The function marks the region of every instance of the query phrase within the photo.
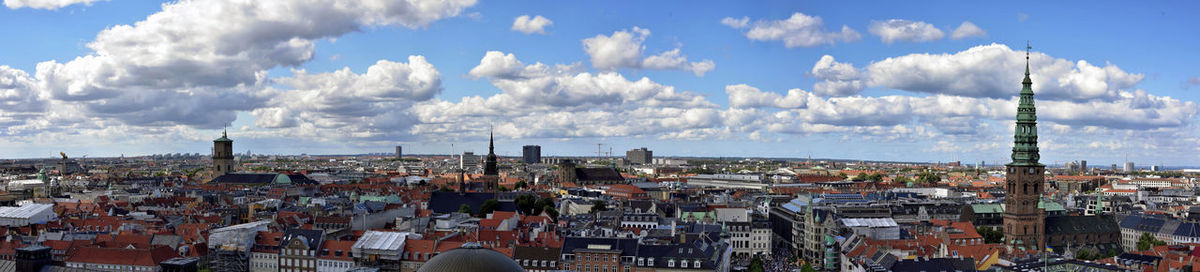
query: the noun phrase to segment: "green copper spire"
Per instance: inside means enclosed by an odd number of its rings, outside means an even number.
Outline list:
[[[1013,162],[1007,165],[1014,166],[1043,166],[1038,162],[1040,157],[1037,144],[1036,113],[1030,76],[1029,61],[1029,51],[1033,48],[1027,45],[1027,50],[1025,76],[1022,82],[1023,87],[1020,93],[1016,117],[1016,123],[1014,139],[1014,145],[1012,151],[1012,158]]]

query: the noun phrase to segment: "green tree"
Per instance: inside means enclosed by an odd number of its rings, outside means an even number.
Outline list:
[[[518,181],[514,186],[514,187],[519,189],[528,188],[528,187],[527,183],[523,181]]]
[[[478,217],[483,217],[487,215],[492,213],[498,209],[499,209],[500,205],[498,201],[494,199],[490,199],[481,204],[479,211]]]
[[[977,231],[984,239],[984,243],[1001,243],[1003,238],[1003,231],[997,228],[989,227],[978,227]]]
[[[514,200],[514,202],[522,213],[529,215],[535,214],[535,208],[541,208],[536,205],[538,201],[538,197],[534,195],[530,194],[523,194],[518,196]]]
[[[882,175],[878,173],[875,173],[867,176],[867,180],[874,182],[878,182],[882,181]]]
[[[853,181],[864,181],[868,179],[870,177],[864,172],[862,173],[860,173],[851,180]]]
[[[1164,245],[1167,244],[1163,241],[1157,240],[1154,236],[1147,232],[1142,234],[1139,238],[1139,240],[1137,243],[1137,248],[1140,252],[1140,250],[1148,250],[1156,246]]]
[[[591,208],[590,213],[596,213],[600,211],[607,211],[608,209],[605,202],[600,200],[596,200],[592,202],[593,206]]]
[[[932,172],[923,172],[917,175],[917,182],[927,184],[935,184],[941,181],[941,177],[937,174]]]
[[[462,204],[458,210],[459,213],[472,214],[472,210],[470,206],[466,204]]]
[[[843,172],[839,172],[838,175],[840,177],[844,180],[844,179],[848,178],[847,174],[846,174]]]
[[[898,175],[894,180],[895,183],[904,184],[906,184],[912,181],[909,177],[901,175]]]
[[[806,263],[802,266],[801,271],[804,272],[816,272],[816,271],[812,266],[811,264],[807,263]]]
[[[765,272],[765,268],[763,262],[759,256],[755,256],[750,263],[748,271],[751,272]]]

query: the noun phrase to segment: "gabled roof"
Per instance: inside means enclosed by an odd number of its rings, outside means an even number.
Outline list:
[[[77,249],[74,254],[70,254],[65,261],[75,263],[83,263],[117,265],[148,266],[155,266],[164,261],[173,258],[180,257],[175,251],[168,247],[162,246],[151,249],[102,248],[96,247],[86,247]]]
[[[622,181],[624,179],[619,172],[612,168],[576,168],[576,174],[577,180],[581,182],[594,181]]]
[[[1056,216],[1046,218],[1045,231],[1047,235],[1075,233],[1119,233],[1120,229],[1117,223],[1112,217],[1104,216]]]

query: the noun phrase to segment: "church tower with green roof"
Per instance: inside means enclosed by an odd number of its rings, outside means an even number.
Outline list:
[[[1026,67],[1017,109],[1013,148],[1011,156],[1012,162],[1007,164],[1005,210],[1003,217],[1005,243],[1009,246],[1024,249],[1044,250],[1045,225],[1044,215],[1038,206],[1044,191],[1044,176],[1045,166],[1039,163],[1039,153],[1037,142],[1036,114],[1029,65],[1029,50],[1032,48],[1027,46]]]

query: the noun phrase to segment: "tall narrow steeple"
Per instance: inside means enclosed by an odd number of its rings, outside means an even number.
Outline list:
[[[484,175],[491,176],[498,176],[497,156],[494,152],[494,133],[490,127],[489,129],[489,152],[485,161],[484,171]]]
[[[1019,102],[1016,117],[1016,124],[1014,136],[1014,145],[1012,151],[1012,162],[1008,165],[1040,166],[1039,160],[1040,156],[1037,144],[1036,113],[1034,102],[1034,95],[1030,73],[1029,55],[1032,47],[1027,45],[1027,50],[1025,76],[1022,82],[1023,87],[1019,95]]]

